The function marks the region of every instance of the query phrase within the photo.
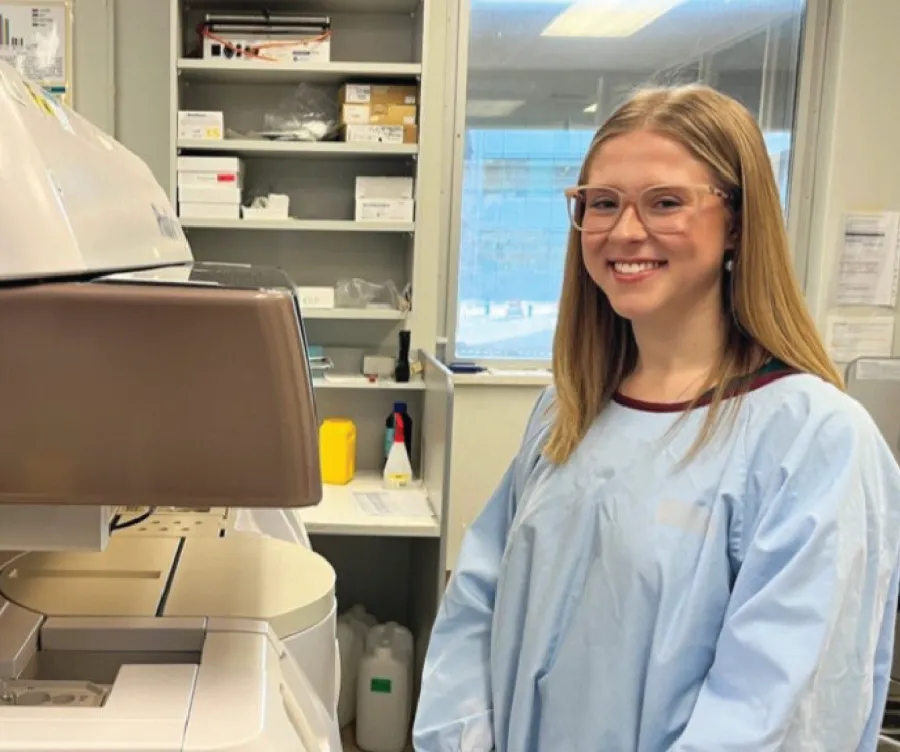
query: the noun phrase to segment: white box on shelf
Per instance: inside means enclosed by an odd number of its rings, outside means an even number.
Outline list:
[[[178,172],[178,188],[200,186],[236,186],[238,189],[243,187],[242,173],[236,172],[197,171],[193,172]]]
[[[241,198],[240,190],[236,185],[222,184],[215,184],[211,185],[205,185],[183,186],[179,188],[179,199],[182,203],[193,204],[240,204]]]
[[[179,173],[200,172],[233,173],[241,174],[243,170],[242,160],[236,157],[210,156],[179,156],[177,160],[177,169]]]
[[[212,219],[235,220],[240,218],[240,204],[210,203],[189,203],[179,202],[179,217],[185,219],[202,219],[207,220]]]
[[[394,373],[395,363],[394,358],[389,356],[371,355],[365,355],[363,361],[363,366],[362,373],[365,375],[372,375],[384,378],[392,377]]]
[[[357,199],[355,205],[355,222],[414,222],[414,203],[413,199]]]
[[[363,199],[414,199],[414,185],[412,177],[380,177],[358,176],[356,180],[355,198],[358,200]]]
[[[224,120],[223,113],[219,111],[190,111],[178,110],[178,138],[196,140],[222,140],[224,136]]]
[[[290,199],[288,195],[271,193],[266,196],[257,196],[249,206],[243,206],[241,211],[243,218],[250,221],[257,220],[286,220],[290,219],[289,213]]]
[[[315,287],[309,286],[305,287],[301,286],[296,288],[296,293],[300,304],[302,308],[317,309],[333,309],[335,306],[335,289],[332,287],[319,286]]]

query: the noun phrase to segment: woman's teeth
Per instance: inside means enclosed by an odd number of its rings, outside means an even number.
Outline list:
[[[613,267],[616,273],[625,275],[630,274],[635,274],[652,270],[657,269],[663,266],[666,262],[614,262]]]

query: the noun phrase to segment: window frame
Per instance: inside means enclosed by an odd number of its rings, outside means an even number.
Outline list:
[[[816,175],[816,158],[819,134],[820,104],[825,81],[824,60],[832,0],[806,0],[802,19],[789,176],[787,229],[796,272],[805,293],[808,288],[813,192]],[[461,358],[457,351],[458,301],[462,203],[471,8],[471,0],[449,0],[451,11],[449,16],[451,48],[456,50],[455,65],[448,65],[446,88],[451,100],[447,105],[446,127],[451,135],[452,149],[449,194],[445,207],[449,215],[447,241],[443,249],[445,277],[445,300],[438,317],[443,321],[442,332],[438,337],[438,345],[443,346],[446,360],[472,362],[484,368],[515,370],[545,370],[551,367],[551,359]]]

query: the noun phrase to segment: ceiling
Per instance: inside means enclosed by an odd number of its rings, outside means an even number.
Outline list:
[[[539,36],[548,23],[571,3],[567,0],[472,0],[467,85],[467,120],[469,127],[535,127],[540,128],[595,127],[632,90],[647,83],[668,84],[699,79],[698,57],[707,55],[707,67],[718,88],[740,100],[754,112],[759,108],[765,64],[784,70],[776,95],[781,124],[788,127],[793,100],[794,69],[797,64],[798,19],[803,7],[801,0],[687,0],[628,39],[549,38]],[[779,44],[767,53],[766,28],[780,31]],[[631,0],[635,3],[646,3],[654,0]],[[594,0],[600,7],[608,0]]]
[[[571,0],[471,0],[469,59],[469,71],[512,70],[592,71],[599,72],[656,70],[679,64],[704,53],[728,46],[733,42],[785,17],[797,17],[803,10],[804,0],[686,0],[628,38],[550,38],[539,36],[548,23],[572,4]],[[728,63],[738,70],[758,63],[734,57]],[[633,0],[633,4],[650,3],[654,0]],[[593,0],[600,9],[606,0]]]

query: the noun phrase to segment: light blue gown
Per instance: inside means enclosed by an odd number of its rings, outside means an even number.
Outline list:
[[[550,392],[537,403],[520,450],[492,498],[468,532],[432,634],[413,732],[416,752],[867,752],[874,750],[887,690],[897,605],[900,544],[900,471],[873,421],[855,401],[814,376],[793,373],[759,386],[743,397],[732,430],[721,429],[707,448],[683,470],[676,467],[694,438],[707,408],[694,409],[674,435],[667,432],[679,414],[614,402],[602,413],[568,462],[557,468],[540,456],[549,428]]]

